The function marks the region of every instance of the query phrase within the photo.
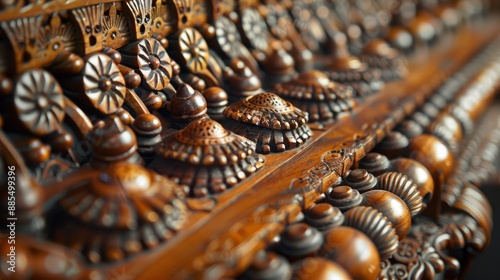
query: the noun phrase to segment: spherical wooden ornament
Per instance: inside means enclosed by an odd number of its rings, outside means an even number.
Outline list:
[[[401,156],[402,150],[408,146],[409,142],[408,138],[401,133],[396,131],[392,131],[387,134],[387,136],[375,147],[374,151],[384,154],[387,158],[391,159],[396,158]]]
[[[374,208],[363,206],[358,206],[346,212],[345,215],[344,225],[355,228],[366,234],[375,244],[379,252],[381,260],[385,260],[391,256],[396,252],[398,245],[398,237],[391,223],[383,214]]]
[[[402,240],[407,234],[411,226],[411,214],[408,208],[403,200],[396,195],[390,192],[382,190],[373,190],[362,194],[362,200],[361,205],[365,206],[369,206],[374,208],[381,212],[392,224],[398,236],[399,240]]]
[[[242,279],[247,280],[286,280],[290,279],[292,273],[291,266],[287,260],[283,257],[272,252],[259,252],[254,258],[247,271],[243,275]]]
[[[445,180],[449,175],[454,167],[454,157],[447,147],[436,137],[428,134],[422,134],[411,139],[409,145],[403,152],[404,156],[415,160],[419,162],[427,168],[432,175],[435,181],[438,177],[441,172]],[[434,181],[434,185],[439,182]]]
[[[320,257],[310,257],[294,264],[293,275],[292,279],[301,280],[317,280],[321,279],[336,280],[351,280],[352,278],[346,270],[340,265],[336,262]]]
[[[373,242],[364,234],[360,231],[354,228],[341,226],[333,228],[326,233],[324,244],[320,252],[320,255],[336,262],[342,266],[349,274],[354,279],[377,279],[380,271],[380,257],[377,249]]]
[[[419,192],[422,197],[422,211],[426,208],[428,204],[431,200],[434,192],[434,182],[431,174],[424,165],[415,160],[407,158],[398,158],[391,161],[389,171],[397,172],[405,175],[413,181],[416,185]]]
[[[422,207],[422,197],[416,186],[412,180],[405,175],[401,173],[393,172],[387,172],[377,177],[379,189],[388,191],[395,194],[403,200],[407,206],[412,216],[417,215],[421,211]]]
[[[414,137],[423,133],[423,129],[421,125],[416,122],[412,120],[405,120],[399,124],[395,129],[397,131],[401,133],[407,137],[409,139],[413,138]]]
[[[449,113],[442,113],[429,125],[428,130],[431,134],[437,137],[446,144],[446,145],[453,154],[457,154],[459,152],[460,144],[463,138],[463,132],[462,127],[459,121]]]

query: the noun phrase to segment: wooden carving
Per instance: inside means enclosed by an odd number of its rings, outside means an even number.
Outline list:
[[[315,279],[463,279],[473,258],[492,242],[493,210],[481,187],[499,169],[495,161],[500,153],[500,106],[496,97],[500,83],[500,24],[487,0],[433,1],[317,0],[257,1],[167,0],[0,1],[0,218],[15,226],[0,228],[0,279]]]

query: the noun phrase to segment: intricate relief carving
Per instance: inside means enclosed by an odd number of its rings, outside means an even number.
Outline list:
[[[247,43],[256,49],[262,51],[266,53],[269,51],[269,35],[265,21],[261,17],[259,13],[256,9],[252,8],[247,8],[241,12],[241,25],[243,32],[244,36],[246,37]]]
[[[125,15],[121,9],[122,6],[117,3],[112,3],[108,10],[104,12],[102,21],[103,25],[103,47],[109,47],[115,49],[119,48],[125,45],[130,39],[130,33],[128,24]]]
[[[157,0],[155,5],[153,6],[152,11],[152,15],[153,21],[151,29],[152,33],[157,35],[164,36],[164,37],[169,35],[176,30],[177,24],[177,15],[175,12],[175,7],[172,1],[161,1]]]
[[[137,40],[150,37],[151,30],[153,22],[152,13],[152,0],[130,0],[126,2],[126,10],[128,13],[129,26],[130,28],[132,39]]]
[[[208,4],[211,1],[201,0],[173,0],[177,10],[178,26],[179,30],[180,29],[188,27],[192,27],[201,25],[208,20],[209,11]]]
[[[377,177],[378,181],[378,188],[384,190],[391,192],[397,195],[405,202],[409,209],[412,216],[414,216],[418,214],[422,208],[422,197],[419,192],[416,185],[405,175],[401,173],[393,172],[388,172],[384,174]]]
[[[83,43],[81,52],[84,54],[90,54],[90,53],[102,50],[103,46],[103,26],[102,22],[103,16],[103,3],[98,5],[88,6],[72,10],[72,13],[76,21],[80,28],[80,38],[82,39]]]
[[[98,53],[88,57],[84,68],[83,79],[83,85],[85,94],[94,108],[105,114],[111,114],[116,112],[120,109],[124,102],[126,93],[125,81],[117,66],[108,56]]]
[[[14,103],[17,116],[25,128],[32,133],[39,136],[44,136],[56,130],[60,127],[65,115],[65,105],[64,103],[62,89],[53,76],[44,70],[30,70],[23,73],[19,78],[14,90]]]

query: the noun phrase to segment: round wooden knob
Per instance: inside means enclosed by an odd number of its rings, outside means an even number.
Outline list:
[[[358,230],[350,227],[342,227],[344,226],[332,228],[326,235],[324,244],[320,253],[320,255],[339,263],[351,276],[354,279],[376,279],[380,271],[380,258],[376,247],[370,239],[364,234]]]
[[[394,129],[397,131],[401,133],[407,137],[409,139],[413,138],[414,137],[423,133],[423,129],[422,126],[413,120],[406,120],[402,122]]]
[[[358,191],[348,186],[338,186],[331,189],[326,195],[326,201],[332,205],[338,208],[343,212],[344,212],[360,204],[361,202],[361,197]]]
[[[309,256],[312,256],[322,246],[323,240],[321,233],[316,229],[304,223],[297,223],[288,226],[285,230],[281,237],[280,244],[279,242],[278,250],[291,260],[295,260]]]
[[[401,152],[408,146],[409,142],[408,138],[401,133],[396,131],[392,131],[387,134],[387,136],[375,147],[375,151],[385,155],[390,159],[396,158],[401,156]]]
[[[383,215],[387,217],[394,227],[399,238],[401,240],[406,236],[410,228],[411,224],[411,215],[409,210],[404,201],[396,195],[390,192],[381,190],[373,190],[362,194],[362,200],[361,205],[365,206],[369,206],[374,208],[381,212]]]
[[[356,190],[361,193],[368,191],[373,189],[377,183],[377,180],[374,175],[370,173],[363,169],[353,169],[344,180],[345,184]]]
[[[411,139],[407,148],[403,153],[404,156],[418,161],[426,167],[432,175],[435,181],[433,182],[436,184],[436,179],[439,178],[439,173],[442,173],[445,180],[454,168],[454,157],[445,145],[436,137],[428,134],[422,134]]]
[[[291,267],[288,261],[284,258],[272,252],[261,252],[257,254],[250,265],[249,269],[244,273],[243,279],[248,280],[286,280],[290,279],[291,273]]]
[[[420,163],[414,160],[406,158],[399,158],[391,161],[391,164],[389,170],[400,173],[405,175],[413,181],[416,185],[419,192],[422,197],[422,210],[425,209],[432,198],[434,190],[434,184],[431,173]]]
[[[320,279],[339,280],[349,280],[353,278],[349,274],[342,266],[335,262],[324,258],[317,257],[315,258],[307,258],[295,264],[294,267],[293,279],[300,280],[316,280]]]

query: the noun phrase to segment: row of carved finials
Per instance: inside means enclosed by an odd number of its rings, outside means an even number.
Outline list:
[[[327,279],[328,275],[336,275],[342,279],[422,279],[432,279],[443,273],[452,278],[466,271],[469,261],[491,241],[492,211],[488,200],[478,189],[485,180],[495,172],[494,166],[500,140],[498,114],[493,107],[482,119],[478,128],[474,125],[480,111],[491,102],[499,83],[498,40],[450,78],[415,112],[410,115],[382,140],[375,148],[376,153],[370,153],[358,162],[360,145],[356,142],[352,148],[326,153],[322,159],[323,166],[304,172],[310,175],[290,184],[290,189],[284,192],[297,195],[261,206],[249,219],[229,229],[229,233],[210,242],[202,259],[205,263],[204,268],[220,265],[224,276],[240,275],[243,279],[289,279],[293,274],[293,279]],[[255,246],[254,258],[248,251],[238,252],[247,243],[255,243],[246,229],[255,228],[262,225],[259,231],[251,234],[260,236],[266,251],[258,251],[261,246]],[[277,238],[274,238],[276,223],[285,224]],[[372,247],[371,259],[361,254]],[[353,162],[359,169],[345,171]],[[304,210],[297,217],[295,204]],[[332,178],[343,178],[329,187]],[[398,206],[390,200],[400,197]],[[472,164],[470,160],[475,155],[477,160]],[[421,216],[414,216],[428,207]],[[356,229],[366,234],[360,237]],[[243,264],[239,266],[229,265],[234,263]],[[348,245],[359,243],[359,247]]]

